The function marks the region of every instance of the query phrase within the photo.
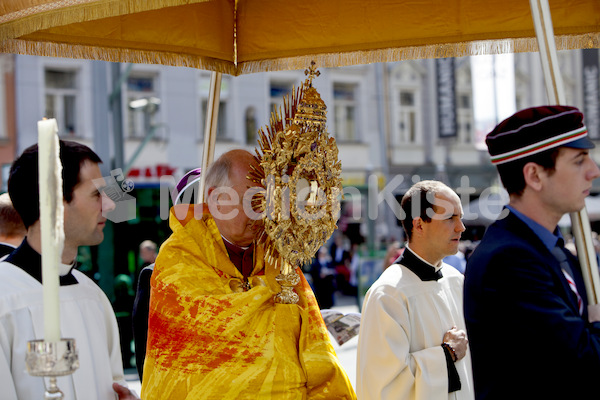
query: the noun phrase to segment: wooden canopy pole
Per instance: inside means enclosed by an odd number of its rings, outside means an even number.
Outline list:
[[[548,97],[551,104],[565,104],[566,100],[562,78],[560,74],[553,28],[548,0],[529,0],[536,33]],[[591,228],[586,208],[578,212],[570,213],[577,252],[586,288],[589,304],[598,304],[600,297],[600,275],[591,233]]]
[[[214,158],[214,152],[218,118],[220,98],[220,94],[222,77],[222,73],[216,72],[212,72],[211,77],[208,102],[207,107],[206,120],[204,138],[203,155],[201,169],[200,194],[197,197],[199,204],[205,201],[204,197],[205,173],[212,162]]]

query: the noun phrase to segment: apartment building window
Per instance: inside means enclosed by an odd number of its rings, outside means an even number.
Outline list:
[[[256,115],[256,109],[253,107],[248,107],[245,112],[245,120],[246,142],[248,144],[256,144],[257,140],[257,136],[258,130]]]
[[[217,124],[216,138],[220,140],[228,139],[226,127],[227,122],[225,117],[227,113],[227,102],[221,99],[219,103],[219,111],[218,115]],[[203,98],[201,102],[201,106],[202,124],[201,131],[203,137],[206,127],[207,112],[208,102],[208,98]]]
[[[155,75],[143,75],[131,74],[127,80],[127,123],[128,125],[127,134],[129,138],[143,138],[149,131],[156,122],[156,117],[158,109],[157,104],[160,98],[155,88]]]
[[[421,93],[423,89],[423,79],[427,72],[419,62],[415,62],[408,61],[398,63],[391,73],[390,109],[392,113],[391,121],[390,142],[391,146],[420,145],[422,141],[422,106]]]
[[[474,126],[473,96],[472,81],[471,64],[469,59],[456,60],[455,78],[456,90],[456,114],[457,136],[457,143],[462,144],[473,144],[475,131]]]
[[[334,135],[338,141],[357,141],[356,107],[356,84],[334,83],[334,107],[335,129]]]
[[[78,72],[75,70],[66,70],[50,68],[46,68],[44,72],[45,84],[45,116],[49,118],[56,118],[60,136],[77,136],[77,114],[78,116],[77,107],[79,94],[78,85]]]
[[[575,59],[570,51],[559,51],[557,55],[563,82],[563,87],[565,99],[565,104],[574,104],[575,100],[577,97],[577,89],[580,83],[575,77],[575,73],[576,67],[574,63]]]
[[[228,123],[227,121],[228,107],[229,87],[230,83],[228,77],[223,77],[221,83],[219,109],[217,123],[216,139],[223,141],[224,140],[230,140],[231,136],[228,132]],[[210,87],[210,82],[211,78],[210,74],[204,73],[200,75],[199,85],[200,107],[200,115],[202,116],[200,130],[200,138],[203,138],[205,133],[207,116],[207,111]]]
[[[474,120],[472,104],[471,93],[463,92],[459,91],[457,95],[457,119],[458,139],[460,143],[468,144],[472,142],[473,128],[473,120]]]
[[[395,144],[415,144],[419,142],[418,127],[418,118],[417,95],[415,91],[406,89],[398,91],[398,108],[396,113],[397,117],[396,136]]]
[[[521,110],[530,107],[531,101],[530,80],[526,73],[520,70],[515,67],[515,100],[516,110]],[[519,55],[523,57],[523,54]]]
[[[293,83],[289,82],[270,82],[270,113],[284,111],[284,102],[283,100],[284,96],[290,95],[293,87]]]

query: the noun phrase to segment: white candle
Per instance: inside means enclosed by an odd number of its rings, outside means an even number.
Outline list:
[[[60,340],[59,271],[59,265],[64,244],[64,210],[62,188],[62,166],[59,155],[58,129],[55,119],[38,121],[39,186],[40,207],[41,246],[42,252],[42,273],[44,320],[44,340],[50,342],[56,342]]]

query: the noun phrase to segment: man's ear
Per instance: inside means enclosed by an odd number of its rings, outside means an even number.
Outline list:
[[[543,186],[541,176],[542,171],[543,173],[543,167],[533,162],[528,162],[530,163],[525,164],[523,168],[523,174],[526,185],[530,187],[536,191],[540,191]]]
[[[413,221],[413,236],[415,233],[419,234],[423,232],[423,227],[424,221],[419,217],[414,217],[412,223]]]
[[[206,199],[203,200],[207,203],[208,203],[208,202],[211,197],[211,196],[215,189],[214,187],[209,187],[207,191],[207,195]]]
[[[210,187],[207,191],[207,196],[204,200],[204,204],[205,203],[211,207],[215,207],[215,210],[218,210],[219,204],[218,197],[219,199],[219,194],[214,192],[216,188],[214,187]]]

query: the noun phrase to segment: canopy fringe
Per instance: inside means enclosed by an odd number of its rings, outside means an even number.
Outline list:
[[[311,54],[302,56],[254,61],[239,62],[236,68],[232,62],[204,56],[197,56],[171,52],[114,48],[45,42],[37,42],[15,39],[0,41],[0,52],[57,57],[100,60],[114,62],[126,62],[148,64],[157,64],[187,67],[218,72],[235,76],[257,72],[304,69],[313,60],[323,67],[333,67],[397,61],[410,59],[456,57],[489,54],[495,54],[539,51],[536,38],[520,38],[456,43],[452,44],[434,45],[336,53]],[[562,50],[578,48],[600,48],[600,33],[588,33],[576,35],[562,35],[556,36],[557,49]]]
[[[338,53],[312,54],[295,57],[239,62],[237,71],[237,75],[268,71],[291,70],[302,69],[313,60],[322,67],[334,67],[385,62],[392,62],[412,59],[458,57],[491,54],[518,53],[523,52],[535,52],[539,50],[536,37],[526,38],[479,41],[405,47]],[[559,50],[582,48],[600,48],[600,32],[574,35],[556,35],[556,45]]]
[[[157,64],[193,68],[218,72],[231,75],[236,75],[236,70],[231,62],[203,56],[196,56],[178,53],[161,52],[140,50],[77,45],[48,42],[36,42],[21,40],[7,40],[0,43],[0,53],[8,53],[54,57],[98,60],[112,62],[125,62],[143,64]]]
[[[142,1],[136,0],[60,0],[31,7],[26,9],[8,13],[0,16],[0,41],[17,38],[27,34],[52,27],[65,25],[136,13],[174,6],[205,2],[210,0],[146,0]]]

